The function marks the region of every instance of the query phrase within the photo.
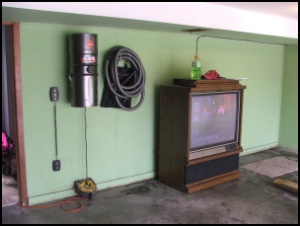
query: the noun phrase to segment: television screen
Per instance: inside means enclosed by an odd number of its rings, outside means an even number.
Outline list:
[[[228,144],[233,143],[238,141],[238,132],[239,114],[240,108],[239,104],[240,92],[238,91],[234,91],[230,92],[223,92],[204,94],[193,94],[191,97],[191,114],[190,137],[190,151],[209,148]]]

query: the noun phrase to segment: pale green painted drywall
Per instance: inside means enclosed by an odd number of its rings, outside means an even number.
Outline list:
[[[88,175],[97,183],[98,189],[102,189],[156,177],[157,169],[159,108],[158,89],[160,85],[171,84],[173,78],[183,78],[188,77],[192,60],[195,53],[195,43],[197,35],[182,33],[170,33],[115,29],[96,27],[83,27],[42,24],[21,23],[21,55],[25,146],[26,163],[29,203],[33,204],[76,195],[72,189],[75,180],[84,179],[86,175],[85,166],[84,115],[84,109],[71,107],[69,94],[68,35],[79,32],[98,33],[99,77],[99,103],[102,96],[103,86],[103,78],[102,67],[104,54],[111,48],[120,45],[130,48],[138,54],[141,59],[146,71],[145,100],[143,104],[138,110],[131,112],[118,109],[95,107],[87,109]],[[208,38],[199,39],[199,54],[203,64],[203,72],[213,69],[217,70],[221,76],[229,78],[244,77],[248,79],[240,82],[248,87],[245,91],[244,102],[242,140],[243,154],[265,149],[278,144],[283,49],[281,45],[262,44],[250,42]],[[49,88],[57,85],[61,93],[57,106],[58,144],[59,159],[61,160],[61,172],[52,172],[52,162],[55,157],[54,105],[49,99]]]
[[[211,69],[215,69],[223,76],[229,78],[248,78],[245,80],[241,80],[241,84],[248,86],[244,91],[244,104],[242,126],[242,144],[244,151],[241,155],[249,154],[255,152],[274,147],[278,145],[278,135],[280,111],[281,88],[283,53],[283,46],[231,40],[226,40],[210,38],[200,38],[199,43],[199,53],[206,71]]]
[[[280,126],[279,143],[280,146],[289,149],[298,153],[298,45],[286,45],[284,51],[284,57],[283,86],[282,97]]]

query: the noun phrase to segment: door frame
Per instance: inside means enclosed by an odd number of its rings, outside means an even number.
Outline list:
[[[12,69],[11,73],[13,76],[13,87],[11,87],[13,96],[13,101],[15,112],[13,112],[14,124],[14,129],[16,133],[15,142],[16,155],[17,167],[17,181],[18,187],[19,205],[24,206],[28,206],[28,197],[27,180],[26,169],[25,156],[24,133],[23,113],[22,90],[21,62],[20,34],[20,23],[16,22],[2,21],[2,26],[10,26],[12,34],[11,33],[12,41],[12,50],[11,54],[12,58]]]

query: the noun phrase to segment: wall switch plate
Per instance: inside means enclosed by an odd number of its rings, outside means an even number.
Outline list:
[[[60,160],[54,160],[52,165],[53,167],[53,171],[59,171],[61,166]]]
[[[51,87],[50,90],[50,99],[53,103],[54,102],[58,101],[59,97],[59,92],[58,87]]]

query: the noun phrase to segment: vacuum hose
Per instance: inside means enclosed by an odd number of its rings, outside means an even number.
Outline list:
[[[145,93],[145,89],[144,87],[146,78],[145,77],[145,71],[142,63],[139,57],[135,52],[128,48],[120,46],[122,47],[113,47],[105,61],[104,69],[105,79],[106,85],[114,96],[114,98],[118,106],[124,110],[131,111],[138,109],[142,104],[144,100]],[[131,99],[138,97],[139,95],[140,97],[138,102],[135,106],[131,106]],[[108,107],[108,104],[103,104],[103,100],[101,106]]]

